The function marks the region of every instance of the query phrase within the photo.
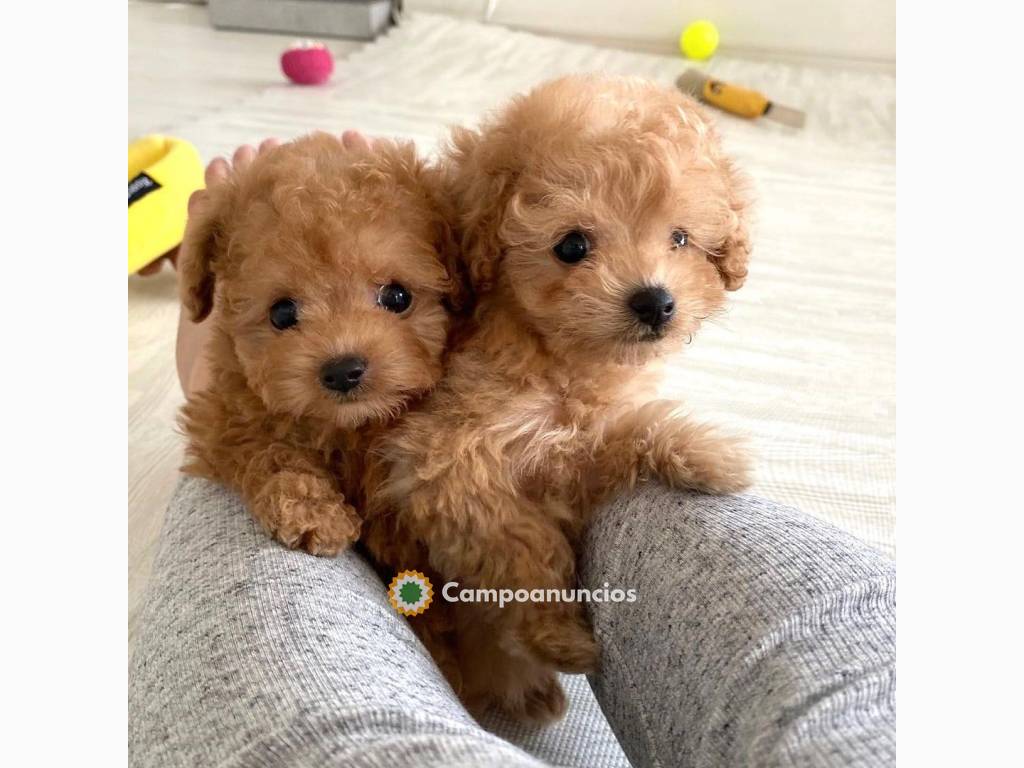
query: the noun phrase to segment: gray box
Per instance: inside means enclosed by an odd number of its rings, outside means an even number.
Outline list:
[[[209,0],[210,20],[214,27],[287,33],[315,37],[340,37],[362,39],[373,39],[387,29],[397,18],[401,8],[401,0]]]

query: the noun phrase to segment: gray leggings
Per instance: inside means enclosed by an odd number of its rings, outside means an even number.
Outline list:
[[[511,766],[834,766],[895,764],[895,568],[891,561],[855,539],[798,512],[751,497],[712,497],[649,486],[601,510],[587,536],[580,565],[582,587],[637,589],[637,601],[589,604],[602,655],[601,670],[590,679],[593,695],[582,677],[564,678],[571,703],[566,720],[548,729],[533,729],[493,716],[480,726],[468,715],[407,625],[388,604],[383,586],[369,565],[354,551],[329,561],[286,550],[264,536],[232,493],[203,480],[183,479],[170,505],[129,677],[129,749],[131,766]]]

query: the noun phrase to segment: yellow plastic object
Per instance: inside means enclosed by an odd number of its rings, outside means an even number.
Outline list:
[[[709,78],[703,85],[702,96],[703,100],[728,112],[747,118],[755,118],[764,115],[770,105],[767,98],[756,91],[725,83]]]
[[[181,243],[187,220],[187,204],[191,193],[204,187],[204,173],[202,161],[194,146],[183,140],[157,135],[151,135],[131,142],[128,147],[128,273],[132,274],[177,246]]]
[[[680,37],[679,44],[681,52],[688,58],[698,60],[704,60],[711,57],[717,49],[719,42],[719,33],[716,26],[710,20],[698,20],[687,25]]]

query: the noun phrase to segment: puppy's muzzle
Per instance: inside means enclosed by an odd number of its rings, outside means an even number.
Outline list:
[[[637,319],[642,323],[655,331],[661,331],[671,320],[675,313],[675,304],[673,296],[663,286],[649,286],[637,290],[628,300],[628,306]]]
[[[320,369],[320,381],[323,387],[334,392],[347,393],[359,385],[367,369],[367,361],[363,358],[356,356],[346,356],[328,361]]]

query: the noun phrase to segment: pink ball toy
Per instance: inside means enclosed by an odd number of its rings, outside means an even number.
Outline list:
[[[334,68],[334,63],[332,54],[323,44],[309,41],[304,41],[291,47],[281,55],[281,66],[284,73],[292,82],[302,85],[317,85],[325,83],[330,77]]]

